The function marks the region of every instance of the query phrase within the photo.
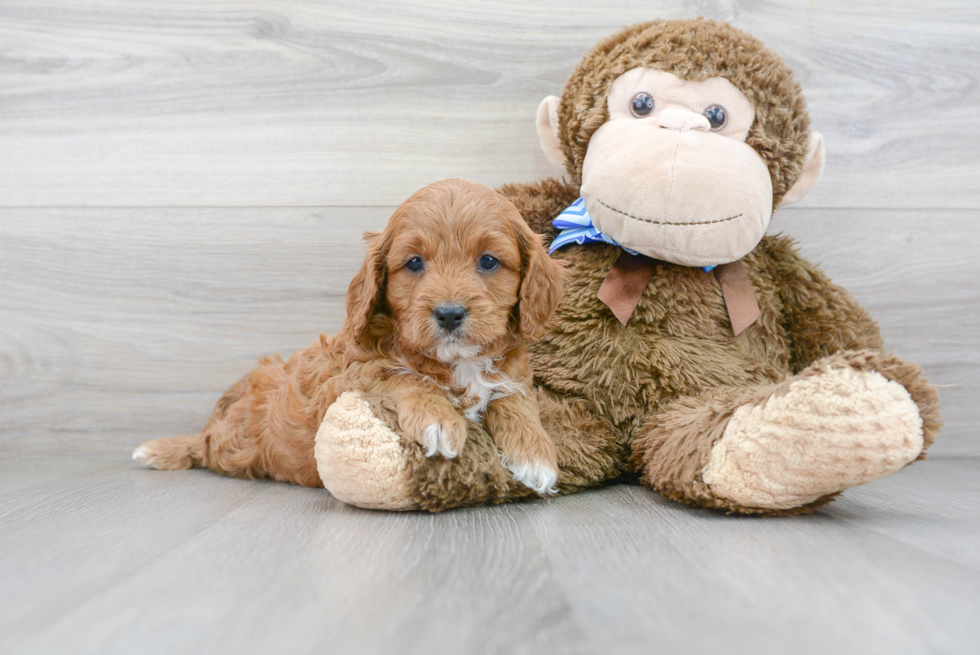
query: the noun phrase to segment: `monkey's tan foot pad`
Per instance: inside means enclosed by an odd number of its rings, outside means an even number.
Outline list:
[[[360,391],[343,393],[328,409],[316,436],[314,452],[319,474],[327,490],[335,497],[343,502],[363,508],[393,510],[417,510],[417,506],[411,499],[411,479],[400,436],[389,428],[375,413],[370,403]]]
[[[916,459],[923,449],[923,426],[919,411],[905,387],[877,373],[846,368],[838,368],[801,378],[789,385],[785,392],[772,395],[756,404],[741,406],[734,412],[722,436],[713,447],[702,477],[713,493],[744,507],[764,509],[787,509],[807,504],[827,495],[869,482],[894,472]]]

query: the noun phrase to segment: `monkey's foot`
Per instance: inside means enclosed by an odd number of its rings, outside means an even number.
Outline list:
[[[702,480],[714,495],[741,507],[780,510],[802,506],[851,487],[867,483],[896,471],[916,459],[924,449],[923,421],[918,407],[905,387],[877,372],[847,367],[828,367],[821,371],[801,376],[782,390],[755,403],[743,405],[735,410],[720,439],[713,445],[707,464],[702,471]]]
[[[413,500],[413,485],[408,458],[403,448],[401,437],[379,417],[382,413],[379,408],[373,407],[364,394],[355,391],[345,393],[329,407],[316,436],[314,452],[320,477],[326,489],[336,498],[346,503],[369,509],[404,510],[418,509],[418,505]]]

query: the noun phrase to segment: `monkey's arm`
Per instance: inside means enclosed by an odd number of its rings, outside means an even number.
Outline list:
[[[422,447],[401,432],[391,400],[383,393],[358,391],[344,394],[329,408],[316,439],[315,454],[319,473],[325,487],[338,499],[360,507],[393,510],[421,509],[436,512],[458,507],[494,504],[539,496],[535,491],[517,480],[501,461],[501,454],[490,433],[480,425],[470,422],[465,446],[455,458],[426,457]],[[624,454],[617,433],[604,421],[595,417],[582,401],[553,397],[536,388],[533,393],[539,407],[541,424],[553,440],[558,462],[558,490],[561,495],[597,485],[622,473]]]
[[[498,191],[514,204],[533,231],[546,236],[549,242],[558,232],[551,226],[551,221],[577,199],[581,196],[578,186],[559,179],[550,178],[535,182],[503,185]]]

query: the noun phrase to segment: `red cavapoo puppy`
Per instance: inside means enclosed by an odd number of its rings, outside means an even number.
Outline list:
[[[488,187],[452,178],[424,187],[396,209],[383,233],[367,233],[368,254],[346,297],[346,318],[342,331],[293,354],[285,363],[280,357],[262,358],[257,368],[229,389],[219,401],[210,420],[198,435],[150,440],[135,450],[134,459],[156,469],[183,469],[201,466],[232,476],[273,479],[321,487],[314,456],[314,439],[327,408],[345,391],[357,389],[381,392],[393,401],[401,431],[424,447],[427,456],[455,457],[464,446],[467,420],[483,421],[498,446],[503,462],[519,481],[542,494],[555,492],[557,465],[555,447],[542,427],[533,395],[526,341],[539,337],[560,299],[562,271],[511,203]]]

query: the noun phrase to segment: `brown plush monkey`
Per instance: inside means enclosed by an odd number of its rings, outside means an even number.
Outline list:
[[[810,511],[843,490],[887,475],[922,457],[940,429],[937,394],[915,365],[884,353],[876,324],[854,300],[798,254],[788,238],[764,236],[774,208],[802,197],[821,175],[824,142],[810,127],[803,97],[786,64],[756,39],[723,23],[696,20],[652,22],[629,27],[599,43],[577,66],[559,98],[545,99],[537,116],[542,145],[550,159],[565,166],[570,178],[502,188],[535,231],[544,233],[570,272],[565,295],[547,334],[532,349],[541,418],[559,448],[559,489],[564,493],[631,475],[673,500],[741,513],[784,514]],[[465,505],[500,502],[534,495],[505,469],[484,430],[472,423],[467,445],[456,459],[426,458],[418,446],[400,436],[385,399],[350,392],[329,409],[317,439],[316,454],[323,483],[337,498],[363,507],[439,510]]]

